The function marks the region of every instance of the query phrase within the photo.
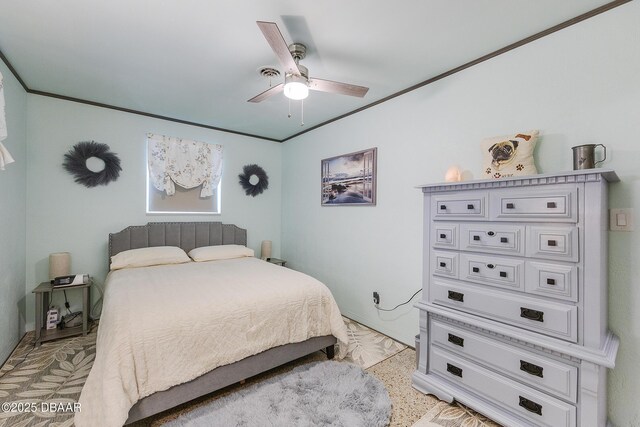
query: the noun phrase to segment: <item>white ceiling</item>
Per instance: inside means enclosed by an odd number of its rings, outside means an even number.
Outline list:
[[[401,0],[397,1],[343,0],[304,1],[282,0],[207,1],[203,0],[121,0],[99,1],[75,0],[0,0],[0,49],[30,89],[71,97],[280,140],[328,120],[369,104],[517,41],[605,4],[607,0]],[[300,126],[299,102],[292,102],[293,118],[287,119],[288,100],[281,94],[257,104],[245,101],[268,88],[269,82],[258,74],[257,69],[268,64],[282,70],[256,23],[258,19],[277,23],[287,43],[300,42],[308,46],[307,58],[302,61],[312,76],[371,87],[363,99],[312,91],[304,104],[304,127]]]

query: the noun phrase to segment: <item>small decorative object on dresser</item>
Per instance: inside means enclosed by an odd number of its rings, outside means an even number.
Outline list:
[[[607,368],[614,368],[619,341],[607,328],[607,233],[608,183],[620,181],[613,170],[589,170],[488,181],[426,185],[421,187],[424,194],[424,299],[416,305],[420,311],[419,363],[412,379],[415,388],[450,402],[456,400],[507,426],[604,427],[607,423]]]
[[[482,141],[481,145],[484,157],[483,176],[488,179],[495,179],[519,176],[533,175],[538,174],[533,155],[539,132],[535,130],[527,132],[488,138]]]
[[[606,159],[606,147],[602,144],[583,144],[585,145],[576,146],[572,147],[573,159],[573,170],[579,170],[595,168],[596,165],[605,161]],[[602,160],[596,161],[595,158],[595,149],[599,146],[603,147],[603,156]]]
[[[462,173],[461,169],[457,166],[453,165],[455,166],[450,166],[447,170],[445,176],[445,181],[448,182],[457,182],[462,181]]]

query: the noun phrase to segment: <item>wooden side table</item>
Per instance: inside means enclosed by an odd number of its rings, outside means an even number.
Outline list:
[[[276,258],[267,258],[266,261],[274,264],[279,265],[284,267],[286,263],[286,260],[284,260]]]
[[[88,320],[91,282],[84,284],[68,286],[55,287],[48,282],[43,282],[32,291],[35,294],[36,336],[35,344],[37,348],[43,342],[61,338],[79,335],[87,335],[89,330],[88,325]],[[46,329],[46,314],[48,310],[51,299],[51,293],[56,291],[69,290],[82,289],[83,293],[82,312],[82,325],[61,329]]]

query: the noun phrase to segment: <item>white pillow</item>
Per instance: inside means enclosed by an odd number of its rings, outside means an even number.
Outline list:
[[[207,261],[230,259],[235,258],[250,257],[254,257],[254,250],[242,245],[218,245],[216,246],[209,246],[196,248],[190,251],[188,255],[196,262]]]
[[[111,257],[111,263],[110,270],[115,270],[125,268],[169,264],[177,264],[191,261],[183,249],[173,246],[159,246],[154,247],[134,249],[121,252]]]
[[[534,160],[534,151],[537,141],[539,132],[536,130],[508,135],[498,137],[488,138],[482,141],[481,146],[484,157],[483,174],[484,178],[491,179],[495,179],[518,176],[534,175],[538,173]]]

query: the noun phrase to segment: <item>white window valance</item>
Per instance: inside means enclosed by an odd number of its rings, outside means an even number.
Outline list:
[[[223,146],[218,144],[212,144],[162,135],[147,134],[149,176],[153,185],[157,190],[166,192],[167,195],[173,195],[175,191],[175,184],[187,189],[191,189],[203,185],[199,197],[207,197],[212,196],[220,181],[222,172]]]

